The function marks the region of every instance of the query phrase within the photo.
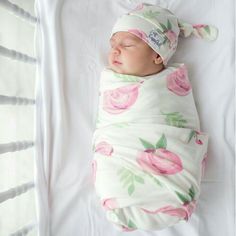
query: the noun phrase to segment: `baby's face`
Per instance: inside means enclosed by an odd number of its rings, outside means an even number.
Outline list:
[[[118,73],[125,74],[129,74],[139,76],[144,76],[155,73],[159,72],[160,68],[160,64],[155,64],[155,58],[159,57],[159,60],[161,60],[158,54],[146,43],[142,40],[136,36],[128,32],[118,32],[112,35],[110,40],[110,44],[111,48],[109,52],[108,57],[109,68]]]

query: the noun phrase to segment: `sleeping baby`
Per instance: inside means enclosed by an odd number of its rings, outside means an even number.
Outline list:
[[[99,199],[106,212],[106,218],[121,230],[130,231],[139,229],[146,230],[159,230],[172,226],[181,221],[188,221],[196,206],[200,193],[200,184],[203,173],[205,160],[207,156],[208,135],[200,130],[199,120],[186,67],[182,62],[166,66],[168,61],[176,50],[178,42],[178,36],[186,37],[193,35],[203,39],[214,40],[217,36],[217,28],[207,25],[193,25],[183,22],[167,9],[147,4],[140,4],[137,8],[121,16],[114,25],[110,38],[111,47],[108,58],[108,66],[101,72],[100,85],[99,106],[96,127],[93,138],[94,159],[92,164],[94,176],[94,186]]]

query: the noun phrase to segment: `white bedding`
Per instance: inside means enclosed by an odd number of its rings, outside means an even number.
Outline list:
[[[35,38],[35,44],[39,63],[36,93],[36,134],[35,138],[36,152],[36,179],[39,225],[40,236],[111,236],[127,234],[119,232],[105,217],[105,213],[101,207],[94,192],[91,163],[93,157],[92,150],[92,137],[95,126],[98,100],[99,74],[106,63],[106,54],[109,48],[108,38],[112,27],[117,17],[141,2],[137,0],[105,0],[93,1],[71,0],[37,0],[35,8],[40,21]],[[150,1],[144,1],[152,4],[157,3],[170,9],[180,17],[193,24],[203,23],[215,25],[219,30],[218,39],[214,42],[207,42],[193,37],[185,39],[181,39],[176,53],[170,62],[185,63],[188,68],[192,89],[200,119],[201,130],[209,134],[209,149],[205,175],[201,184],[201,193],[198,205],[189,222],[180,224],[165,230],[153,232],[137,231],[129,232],[129,235],[142,236],[150,235],[167,236],[235,236],[235,164],[234,141],[234,109],[235,105],[234,94],[235,68],[235,9],[234,0],[212,0],[202,1],[190,0],[186,1],[182,0]]]

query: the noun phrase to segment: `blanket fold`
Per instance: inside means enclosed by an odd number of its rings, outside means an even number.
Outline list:
[[[182,221],[188,221],[196,206],[200,193],[200,183],[203,172],[203,164],[207,155],[208,135],[200,131],[199,119],[195,105],[186,67],[184,64],[173,64],[157,74],[141,77],[116,73],[106,68],[101,72],[99,105],[96,128],[94,132],[93,141],[94,160],[92,164],[93,168],[95,189],[106,212],[107,219],[112,222],[121,230],[128,231],[137,229],[150,230],[159,230]]]

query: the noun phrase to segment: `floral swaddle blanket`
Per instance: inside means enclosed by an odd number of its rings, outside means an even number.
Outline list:
[[[159,230],[175,224],[181,221],[188,221],[196,206],[200,193],[200,184],[203,173],[205,160],[207,155],[208,135],[200,131],[199,119],[195,105],[191,87],[185,64],[173,64],[157,74],[142,77],[120,74],[106,68],[101,73],[98,118],[93,138],[94,159],[92,165],[93,169],[95,190],[106,212],[107,219],[124,231],[130,231],[138,229],[149,230]]]

